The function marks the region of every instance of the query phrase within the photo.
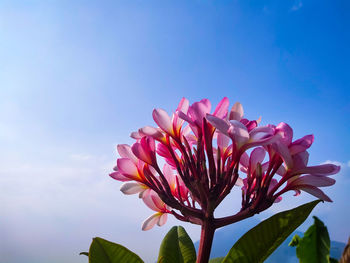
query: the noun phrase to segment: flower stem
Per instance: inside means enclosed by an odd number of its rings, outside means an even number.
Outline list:
[[[208,263],[210,256],[211,249],[215,230],[214,224],[213,224],[212,220],[205,220],[202,225],[201,232],[200,242],[199,247],[197,261],[197,263]]]

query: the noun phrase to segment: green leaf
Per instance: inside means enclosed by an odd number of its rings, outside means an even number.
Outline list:
[[[250,230],[237,241],[224,259],[222,263],[254,263],[263,262],[286,238],[300,225],[304,222],[313,209],[321,200],[317,200],[292,209],[276,214],[260,223],[255,227]]]
[[[121,245],[114,243],[98,237],[95,238],[94,237],[89,250],[89,263],[118,263],[122,262],[135,263],[143,263],[142,259],[137,255]]]
[[[329,263],[330,261],[329,255],[330,251],[330,240],[327,228],[320,219],[314,216],[314,224],[308,228],[308,229],[304,234],[303,238],[300,239],[298,244],[296,247],[296,253],[300,263]]]
[[[160,251],[159,249],[158,263],[194,263],[196,260],[196,253],[195,248],[192,241],[188,235],[183,227],[179,226],[174,226],[170,230],[164,238],[161,244]]]
[[[209,263],[221,263],[223,261],[224,257],[217,257],[219,258],[214,258],[209,260]]]
[[[329,262],[332,263],[339,263],[339,261],[338,260],[334,258],[330,258]]]
[[[78,255],[82,255],[89,256],[89,253],[87,252],[82,252]]]
[[[294,247],[296,247],[299,243],[301,239],[299,236],[300,235],[295,234],[297,235],[294,235],[291,241],[288,245]]]

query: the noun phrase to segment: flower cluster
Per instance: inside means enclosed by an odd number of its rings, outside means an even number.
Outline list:
[[[123,194],[139,194],[146,205],[157,213],[144,221],[142,229],[147,230],[157,224],[161,226],[166,222],[168,213],[180,220],[200,224],[209,218],[216,228],[238,221],[267,209],[275,202],[280,201],[283,193],[294,189],[296,195],[300,194],[301,190],[325,201],[332,201],[319,187],[334,185],[335,180],[327,176],[337,173],[341,167],[331,164],[324,164],[316,166],[308,166],[308,149],[314,141],[313,134],[293,141],[293,130],[287,123],[259,126],[260,120],[249,120],[243,117],[243,106],[239,103],[234,104],[229,112],[229,99],[223,98],[211,114],[211,102],[207,98],[191,105],[184,97],[171,117],[163,109],[154,109],[153,118],[158,127],[145,126],[130,136],[137,141],[131,146],[124,144],[116,146],[121,158],[117,159],[117,164],[110,176],[116,180],[126,182],[120,187]],[[215,209],[230,192],[235,185],[242,188],[242,208],[234,215],[222,218],[214,218],[213,214]]]

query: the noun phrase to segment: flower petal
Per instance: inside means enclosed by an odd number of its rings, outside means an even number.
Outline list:
[[[293,170],[298,170],[306,167],[308,163],[309,155],[310,154],[306,151],[305,151],[298,153],[294,155],[293,156]]]
[[[133,153],[130,146],[126,144],[121,144],[117,145],[117,150],[119,154],[122,158],[128,158],[135,162],[135,163],[137,162],[137,158],[136,157]]]
[[[217,143],[218,147],[222,150],[226,149],[230,141],[230,138],[222,133],[220,132],[218,132],[217,139]]]
[[[139,174],[136,166],[130,159],[126,158],[119,158],[121,159],[117,159],[117,165],[119,172],[123,174],[124,176],[132,179],[139,178]]]
[[[123,194],[130,195],[142,192],[146,190],[147,188],[148,187],[144,185],[136,182],[129,182],[121,185],[120,190]]]
[[[157,140],[161,140],[164,136],[162,132],[156,128],[154,127],[149,126],[145,126],[145,127],[139,129],[139,132],[146,136],[151,136],[153,138]]]
[[[291,154],[293,155],[306,150],[311,146],[314,140],[314,136],[312,135],[306,135],[304,137],[293,142],[291,146],[289,147],[290,149]]]
[[[152,229],[154,226],[159,220],[159,217],[163,214],[161,213],[156,213],[152,215],[145,220],[142,225],[142,230],[145,231]]]
[[[242,118],[244,114],[243,108],[241,104],[242,103],[236,102],[231,109],[231,111],[229,116],[229,120],[235,120],[240,121]]]
[[[253,172],[254,171],[257,164],[258,163],[262,163],[265,157],[266,153],[266,152],[263,147],[258,147],[253,150],[250,156],[250,162],[251,172]]]
[[[288,169],[291,169],[293,166],[293,160],[288,148],[284,143],[276,142],[273,146],[277,153],[278,153],[285,163]]]
[[[323,176],[306,175],[304,176],[299,177],[291,182],[291,185],[311,185],[317,187],[321,187],[330,186],[334,184],[335,184],[336,181],[332,178],[327,177]]]
[[[163,172],[164,176],[167,180],[171,189],[173,189],[175,187],[176,181],[176,177],[173,173],[173,170],[172,170],[170,165],[166,163],[167,164],[164,164],[163,168]]]
[[[144,136],[138,132],[132,132],[130,135],[131,138],[138,140],[142,138]]]
[[[253,129],[249,132],[251,142],[252,141],[256,141],[261,140],[265,138],[270,137],[273,135],[274,135],[274,128],[270,126],[260,126],[262,127],[257,127]]]
[[[240,146],[241,146],[246,143],[249,139],[249,134],[247,129],[245,125],[244,125],[240,122],[236,120],[230,120],[230,124],[231,124],[229,128],[228,133],[233,140]]]
[[[120,171],[116,171],[108,175],[111,177],[116,180],[121,181],[130,181],[131,179],[127,177],[126,177],[119,172]]]
[[[154,195],[152,192],[151,196],[153,203],[154,203],[158,210],[159,211],[163,212],[166,211],[166,205],[154,191]]]
[[[155,157],[155,151],[154,153],[155,144],[154,140],[152,137],[144,136],[140,141],[133,144],[131,149],[137,158],[143,161],[148,164],[152,165]]]
[[[210,124],[211,124],[217,129],[221,132],[226,135],[228,135],[228,129],[230,128],[230,124],[226,121],[222,119],[212,115],[208,114],[207,113],[206,117]]]
[[[306,186],[300,187],[299,189],[304,191],[320,199],[328,202],[332,202],[332,201],[323,191],[318,188],[313,186],[308,185]]]
[[[157,212],[161,212],[160,211],[156,205],[155,205],[153,200],[152,197],[155,193],[153,190],[151,191],[150,191],[146,194],[143,195],[142,199],[147,206],[151,209]]]
[[[340,166],[339,166],[332,164],[321,164],[323,165],[305,167],[294,172],[292,173],[295,174],[313,174],[326,175],[330,175],[338,173],[340,170]]]
[[[161,215],[158,220],[157,224],[158,226],[162,226],[166,223],[167,219],[167,213],[165,213]]]
[[[227,97],[224,97],[219,103],[216,108],[213,114],[215,116],[220,118],[224,118],[227,114],[229,105],[229,101]]]
[[[287,124],[283,122],[282,122],[278,124],[276,128],[276,132],[280,134],[281,136],[281,142],[286,145],[289,146],[291,144],[293,136],[293,131],[291,127]]]
[[[204,119],[209,112],[210,114],[211,105],[209,100],[205,99],[204,99],[199,102],[196,102],[192,104],[189,108],[188,113],[191,117],[192,120],[197,126],[202,127],[203,117]]]
[[[166,111],[162,109],[154,109],[152,115],[154,120],[162,130],[166,132],[171,135],[173,135],[172,123],[170,118]]]
[[[184,114],[188,114],[187,113],[189,106],[189,102],[186,98],[182,98],[177,108],[177,111],[183,112]]]

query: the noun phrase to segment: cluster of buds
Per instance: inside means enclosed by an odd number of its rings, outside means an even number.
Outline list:
[[[307,135],[300,139],[293,141],[293,129],[287,124],[282,122],[276,126],[272,125],[258,126],[261,120],[249,120],[243,117],[243,109],[240,103],[235,103],[229,112],[229,99],[223,98],[211,114],[211,101],[204,99],[191,105],[184,97],[171,117],[163,109],[154,109],[153,118],[158,127],[145,126],[130,136],[137,141],[131,146],[124,144],[116,146],[121,158],[117,159],[117,164],[110,176],[116,180],[126,182],[120,187],[123,194],[138,194],[147,206],[157,212],[143,222],[142,230],[151,229],[155,224],[162,225],[167,221],[167,214],[171,214],[180,220],[201,225],[209,220],[214,229],[239,221],[267,209],[275,202],[279,202],[285,192],[293,190],[297,196],[304,191],[324,201],[332,201],[319,187],[334,185],[335,180],[327,176],[337,173],[341,167],[331,164],[324,164],[316,166],[308,166],[308,149],[314,141],[313,135]],[[230,217],[214,218],[214,211],[235,186],[242,188],[242,208]]]

